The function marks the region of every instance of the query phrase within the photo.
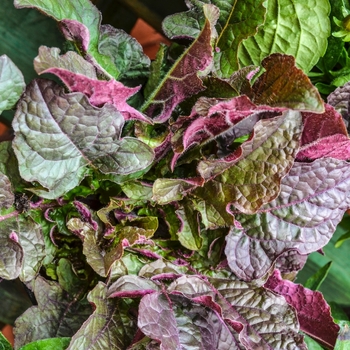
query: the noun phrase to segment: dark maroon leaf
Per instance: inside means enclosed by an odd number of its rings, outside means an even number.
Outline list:
[[[334,348],[340,328],[332,319],[329,305],[325,301],[321,293],[317,291],[313,291],[306,288],[299,284],[296,284],[290,281],[282,279],[279,271],[275,270],[266,283],[264,287],[284,297],[288,303],[295,308],[300,325],[301,330],[309,335],[328,348]]]

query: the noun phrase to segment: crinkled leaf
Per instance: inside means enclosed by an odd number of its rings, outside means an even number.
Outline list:
[[[327,244],[346,210],[350,207],[350,198],[348,193],[350,186],[350,167],[347,162],[329,158],[322,158],[310,163],[295,163],[288,175],[282,181],[279,196],[271,202],[261,207],[257,214],[248,216],[239,214],[234,216],[241,226],[233,227],[227,237],[227,243],[225,251],[229,265],[236,275],[245,280],[249,280],[259,278],[265,275],[279,256],[291,249],[298,250],[300,254],[308,254],[321,248]]]
[[[308,256],[305,254],[306,255],[298,254],[300,253],[296,250],[289,250],[284,254],[282,255],[276,260],[275,267],[277,269],[283,274],[287,274],[289,276],[295,277],[296,273],[302,269],[307,261]]]
[[[5,54],[0,57],[0,114],[5,110],[13,108],[19,99],[25,88],[24,78],[21,72],[17,67]]]
[[[278,52],[287,54],[296,57],[296,64],[302,69],[307,72],[315,65],[321,56],[325,53],[327,45],[327,39],[330,34],[330,23],[328,15],[330,11],[330,5],[327,0],[315,1],[269,0],[267,3],[266,18],[264,25],[259,28],[257,34],[244,41],[240,47],[239,56],[240,64],[244,66],[252,64],[259,65],[262,60],[270,54]]]
[[[104,55],[109,56],[121,73],[118,79],[131,79],[147,77],[149,73],[150,60],[143,52],[142,47],[139,42],[121,29],[116,29],[109,25],[101,26],[98,48],[99,52]]]
[[[35,223],[29,218],[28,218],[21,215],[19,216],[0,221],[1,241],[2,252],[1,257],[1,274],[3,278],[9,279],[13,279],[19,276],[23,282],[27,282],[33,279],[37,274],[40,268],[45,255],[45,246],[40,226]]]
[[[147,294],[153,293],[159,290],[158,285],[151,281],[147,279],[138,276],[130,275],[126,275],[121,277],[114,283],[108,288],[107,296],[110,298],[119,297],[127,297],[131,298],[136,297],[141,297]]]
[[[139,272],[139,276],[151,279],[157,279],[157,276],[176,276],[178,277],[186,273],[187,269],[187,267],[179,265],[176,265],[170,262],[162,260],[163,259],[159,259],[155,261],[148,264],[143,265]]]
[[[73,295],[68,294],[55,282],[46,280],[42,277],[38,277],[35,281],[34,286],[34,294],[38,302],[38,306],[33,306],[24,312],[16,321],[14,330],[16,341],[16,347],[20,347],[36,340],[59,337],[70,337],[76,332],[91,313],[91,307],[85,299],[82,299],[82,295],[77,293]]]
[[[230,200],[227,204],[231,203],[241,211],[247,213],[254,213],[264,204],[276,198],[280,191],[280,183],[283,177],[288,173],[294,162],[294,159],[299,146],[299,139],[301,135],[302,126],[300,113],[295,111],[288,111],[282,116],[267,120],[262,120],[257,123],[254,129],[254,133],[233,155],[228,156],[234,160],[227,161],[223,160],[203,161],[199,163],[198,170],[201,176],[205,179],[213,181],[221,187],[222,195]]]
[[[196,276],[182,276],[172,283],[168,289],[171,292],[181,293],[188,298],[209,308],[216,312],[220,317],[237,332],[237,340],[248,349],[306,349],[301,336],[297,333],[299,329],[298,321],[294,312],[287,304],[284,299],[262,288],[235,279],[211,278],[204,280]]]
[[[63,21],[61,24],[63,32],[67,39],[75,42],[82,51],[87,53],[90,59],[107,75],[116,78],[120,75],[120,71],[112,61],[110,57],[102,55],[98,50],[98,46],[100,34],[100,29],[101,15],[95,6],[88,0],[65,0],[53,3],[51,0],[15,0],[14,3],[17,8],[33,7],[58,21]]]
[[[324,157],[330,157],[345,160],[350,158],[350,140],[343,120],[340,114],[330,105],[326,104],[325,106],[326,110],[324,114],[303,113],[304,127],[301,142],[301,148],[297,155],[297,160],[312,160]]]
[[[141,87],[130,88],[125,86],[121,83],[113,79],[108,81],[92,79],[78,73],[74,73],[63,68],[50,68],[42,72],[45,73],[52,73],[59,77],[69,89],[71,92],[81,92],[88,96],[90,103],[94,106],[100,107],[108,103],[115,106],[118,111],[122,114],[125,120],[134,119],[149,122],[146,116],[127,104],[126,100],[136,93]]]
[[[186,194],[202,184],[203,181],[199,178],[200,179],[172,179],[160,178],[155,181],[153,185],[153,198],[157,203],[162,205],[167,204],[174,201],[178,201],[182,199]]]
[[[247,1],[241,0],[236,1],[226,0],[212,0],[211,2],[220,8],[220,16],[217,24],[218,38],[216,44],[217,48],[214,56],[215,60],[215,73],[222,77],[228,78],[239,68],[238,59],[239,48],[242,41],[257,33],[258,27],[264,23],[266,10],[265,6],[265,1],[261,0],[251,0]]]
[[[89,293],[88,298],[89,302],[94,305],[94,312],[86,321],[78,331],[72,338],[71,342],[67,350],[86,349],[97,350],[106,349],[125,350],[130,344],[137,326],[128,314],[131,305],[122,299],[106,298],[107,287],[100,281],[93,290]]]
[[[211,32],[211,22],[207,18],[199,36],[194,41],[177,60],[166,75],[150,95],[142,108],[148,115],[153,117],[156,122],[164,122],[169,119],[174,108],[185,99],[205,89],[201,80],[198,76],[198,73],[208,68],[212,61]],[[217,9],[207,5],[207,10],[209,15]]]
[[[295,109],[302,111],[318,112],[324,112],[324,103],[317,89],[312,84],[310,80],[304,72],[295,66],[295,60],[293,56],[277,54],[273,54],[263,60],[262,65],[266,70],[257,80],[253,85],[254,103],[258,104]]]
[[[14,201],[14,195],[11,188],[11,183],[8,177],[0,172],[0,207],[3,208],[7,209],[13,205]]]
[[[252,129],[249,129],[249,123],[251,126],[251,121],[248,123],[239,123],[249,116],[259,113],[276,110],[277,113],[281,109],[276,109],[266,106],[258,107],[246,96],[240,96],[227,101],[218,101],[215,99],[200,99],[194,107],[190,116],[179,118],[177,122],[172,125],[172,129],[175,130],[172,140],[172,145],[175,155],[172,163],[175,162],[178,156],[194,145],[202,145],[210,141],[221,137],[225,137],[226,147],[236,138],[242,135],[250,133]],[[204,114],[201,109],[206,105],[207,110]],[[228,141],[231,136],[231,142]]]
[[[62,337],[60,338],[55,338],[39,340],[28,344],[24,346],[17,350],[66,350],[69,345],[71,338],[66,337]]]
[[[196,305],[185,298],[178,296],[166,296],[161,293],[153,293],[142,298],[139,308],[138,326],[143,333],[151,338],[161,342],[160,350],[195,349],[210,349],[214,348],[226,350],[230,350],[243,349],[238,346],[230,328],[212,311]]]
[[[117,174],[127,174],[146,168],[153,159],[152,150],[136,139],[120,140],[121,131],[124,124],[124,117],[112,106],[107,104],[102,108],[93,107],[82,93],[65,94],[62,88],[53,82],[44,80],[35,80],[27,88],[26,92],[20,102],[13,123],[15,134],[13,145],[15,152],[20,164],[20,172],[23,178],[29,181],[36,181],[50,191],[41,191],[40,195],[46,198],[55,198],[65,193],[79,184],[84,176],[86,165],[96,162],[101,167],[106,166],[108,172],[113,172]],[[125,149],[130,142],[135,149],[135,143],[140,146],[141,155],[137,154],[130,158],[125,167],[118,162],[125,157]],[[119,148],[124,152],[118,155]]]
[[[282,279],[279,271],[275,270],[272,276],[271,275],[264,286],[267,288],[284,297],[288,303],[294,307],[297,313],[301,330],[315,338],[322,344],[329,348],[333,348],[335,344],[339,330],[339,326],[335,324],[331,316],[329,304],[328,305],[320,292],[310,290],[300,285],[287,280]]]
[[[308,278],[306,282],[302,284],[304,285],[304,287],[309,289],[312,290],[319,290],[319,288],[323,282],[326,278],[328,274],[332,264],[332,260],[325,265],[320,268],[315,274]]]
[[[348,129],[349,129],[350,116],[349,112],[350,90],[350,83],[347,83],[343,86],[338,88],[327,97],[327,103],[334,107],[336,111],[338,111],[342,116]]]
[[[81,74],[89,78],[93,79],[97,79],[95,67],[81,56],[74,51],[70,51],[60,56],[60,48],[51,48],[44,46],[39,47],[39,52],[38,56],[34,60],[34,67],[36,72],[40,74],[50,68],[59,68],[67,70],[74,73]]]

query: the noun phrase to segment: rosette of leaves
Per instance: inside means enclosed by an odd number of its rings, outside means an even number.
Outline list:
[[[124,32],[101,24],[101,15],[89,1],[15,0],[16,7],[33,7],[57,20],[65,38],[73,42],[76,50],[62,53],[56,48],[41,47],[33,64],[38,74],[54,74],[62,83],[40,78],[25,86],[20,73],[7,57],[1,56],[0,105],[3,110],[17,106],[13,123],[14,139],[0,144],[0,278],[10,280],[18,278],[29,290],[34,304],[15,321],[15,348],[54,346],[67,349],[268,349],[306,349],[304,333],[315,339],[323,346],[331,349],[344,338],[321,294],[294,283],[291,279],[304,264],[308,254],[320,250],[328,243],[350,202],[349,139],[345,123],[335,104],[325,104],[305,73],[323,54],[329,29],[326,25],[316,37],[306,23],[312,17],[314,25],[328,22],[328,2],[322,1],[317,9],[310,0],[287,8],[294,14],[268,10],[285,7],[284,1],[186,1],[189,11],[167,17],[163,30],[175,43],[168,47],[162,46],[151,66],[138,43]],[[293,27],[298,40],[287,45],[290,32],[285,29],[289,18],[297,18],[301,27]],[[271,34],[279,39],[270,45]],[[1,346],[10,346],[0,337]],[[271,18],[280,25],[271,26]],[[264,50],[257,54],[255,45]]]

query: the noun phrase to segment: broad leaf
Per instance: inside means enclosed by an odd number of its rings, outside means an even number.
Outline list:
[[[327,45],[327,39],[330,34],[330,22],[328,16],[330,9],[330,3],[326,0],[316,1],[318,2],[299,0],[295,1],[289,0],[270,0],[267,2],[266,19],[264,25],[260,27],[257,34],[249,38],[243,42],[240,48],[239,55],[240,64],[244,66],[252,64],[259,65],[262,60],[270,54],[278,52],[295,56],[297,65],[307,73],[317,62],[321,56],[325,53]]]
[[[102,25],[98,46],[98,50],[102,54],[110,57],[120,72],[119,79],[138,79],[149,76],[150,59],[143,53],[142,47],[139,42],[121,29],[116,29],[109,25]]]
[[[25,88],[24,78],[20,70],[16,66],[5,54],[0,57],[0,114],[5,110],[13,108],[19,99]]]
[[[212,61],[211,32],[211,24],[210,20],[215,23],[215,19],[216,8],[206,4],[206,9],[208,16],[205,22],[204,26],[199,35],[194,41],[177,60],[163,79],[159,83],[155,90],[151,93],[141,109],[148,115],[153,117],[156,122],[164,122],[168,120],[174,108],[185,99],[203,90],[204,86],[201,79],[198,77],[198,73],[207,69],[210,65]]]
[[[212,0],[210,1],[220,9],[220,16],[216,27],[218,32],[218,38],[216,43],[215,64],[215,73],[224,78],[228,78],[239,68],[238,59],[239,48],[242,41],[257,33],[258,28],[265,22],[265,16],[266,10],[265,6],[265,1],[261,0],[251,0],[247,1],[241,0],[236,1],[228,0],[221,1],[219,0]]]
[[[275,270],[273,274],[269,279],[264,286],[267,288],[284,297],[288,303],[294,307],[297,313],[301,330],[313,337],[328,348],[333,348],[335,344],[339,330],[339,326],[335,324],[331,316],[330,308],[324,299],[321,293],[312,291],[299,285],[287,280],[283,280],[278,270]]]
[[[17,8],[23,8],[30,7],[35,8],[58,21],[63,21],[61,24],[63,32],[68,40],[74,41],[81,51],[88,54],[93,62],[97,65],[100,70],[110,77],[118,78],[120,71],[112,61],[110,57],[102,55],[98,50],[98,46],[100,34],[100,29],[101,15],[95,6],[88,0],[65,0],[53,3],[51,0],[15,0],[14,3]]]
[[[313,86],[311,82],[304,72],[296,67],[294,57],[280,54],[273,54],[266,58],[261,63],[265,71],[257,80],[254,84],[252,88],[254,96],[253,102],[257,104],[268,105],[274,107],[281,107],[295,109],[302,111],[316,112],[317,113],[324,112],[324,103],[317,89]],[[293,79],[289,79],[292,75]]]
[[[59,337],[71,337],[80,328],[82,323],[86,320],[91,313],[91,307],[83,297],[84,290],[72,295],[65,292],[56,282],[48,281],[39,276],[34,283],[34,293],[35,297],[38,302],[38,306],[33,306],[23,313],[16,321],[14,330],[16,341],[16,347],[20,347],[36,340]]]
[[[79,330],[72,338],[71,342],[67,350],[84,349],[98,350],[105,349],[125,350],[130,344],[134,333],[136,329],[136,325],[128,315],[130,304],[122,299],[110,299],[106,297],[107,287],[100,281],[93,290],[89,293],[88,298],[89,302],[94,306],[94,312],[87,320]]]
[[[261,120],[255,126],[253,135],[238,149],[225,160],[203,161],[199,163],[198,170],[200,174],[204,179],[214,181],[221,189],[222,195],[230,201],[225,204],[231,203],[241,211],[245,213],[254,213],[265,203],[267,203],[277,197],[280,191],[280,183],[282,179],[289,171],[293,164],[294,160],[299,144],[299,139],[301,135],[301,117],[299,113],[294,111],[289,111],[282,116],[267,120]]]
[[[350,178],[350,167],[347,162],[329,158],[322,158],[310,163],[295,163],[288,175],[282,180],[280,193],[278,198],[260,208],[257,214],[249,216],[239,214],[234,217],[241,225],[232,228],[227,238],[227,243],[225,251],[229,265],[236,275],[245,280],[249,280],[259,278],[265,275],[278,257],[290,250],[297,250],[302,254],[308,254],[321,248],[329,241],[344,213],[350,206],[349,192]]]
[[[37,181],[49,191],[33,190],[46,198],[56,198],[78,185],[84,176],[85,167],[96,162],[103,172],[119,174],[129,174],[146,168],[153,161],[153,153],[151,149],[136,139],[120,139],[124,118],[113,106],[107,104],[102,108],[93,107],[82,93],[65,94],[60,86],[51,81],[41,80],[35,80],[28,87],[26,92],[20,102],[13,123],[13,127],[15,131],[14,149],[20,164],[20,170],[22,177],[28,181]],[[132,152],[134,157],[129,157],[125,168],[122,162],[127,152]],[[28,105],[35,106],[35,109],[28,110]],[[135,150],[138,144],[139,149]]]
[[[34,68],[39,75],[49,68],[58,68],[67,70],[74,73],[81,74],[89,78],[93,79],[97,79],[95,67],[78,54],[73,51],[69,51],[63,55],[60,55],[60,49],[56,48],[49,48],[45,46],[41,46],[39,49],[39,54],[34,60]]]
[[[134,120],[139,120],[150,123],[147,117],[126,103],[126,100],[136,93],[137,93],[140,87],[130,88],[125,86],[121,83],[112,79],[108,81],[99,80],[95,79],[91,79],[79,73],[74,73],[62,68],[49,68],[41,73],[53,73],[61,79],[71,92],[81,92],[88,96],[90,102],[93,106],[102,107],[107,103],[115,106],[118,111],[122,114],[125,120],[136,119]]]

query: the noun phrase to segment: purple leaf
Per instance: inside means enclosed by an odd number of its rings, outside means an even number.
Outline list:
[[[94,312],[74,335],[67,350],[86,349],[94,350],[107,349],[124,350],[130,345],[133,335],[136,330],[136,324],[130,317],[130,309],[134,306],[130,303],[126,303],[123,299],[107,298],[107,287],[100,281],[89,294],[88,297],[89,302],[94,306]]]
[[[108,288],[107,297],[111,298],[118,297],[127,297],[131,298],[136,297],[141,297],[147,294],[153,293],[159,290],[158,285],[151,281],[147,279],[133,275],[126,275],[121,277]]]
[[[121,83],[113,79],[107,81],[91,79],[81,74],[74,73],[62,68],[50,68],[42,73],[52,73],[59,77],[69,89],[71,92],[81,92],[88,96],[91,104],[95,106],[100,107],[108,103],[114,105],[123,116],[125,120],[132,120],[130,119],[138,120],[150,123],[150,121],[146,116],[127,104],[126,100],[139,91],[140,87],[130,88],[125,86]]]
[[[10,207],[14,204],[14,201],[15,197],[11,187],[11,183],[8,177],[0,172],[0,208],[8,209]]]
[[[87,222],[91,227],[93,230],[97,230],[98,229],[98,225],[96,221],[92,218],[92,214],[90,210],[87,207],[87,206],[82,203],[78,201],[73,201],[73,205],[75,206],[82,218],[83,222]]]
[[[340,328],[332,319],[329,305],[328,305],[320,292],[310,290],[299,284],[296,284],[290,281],[281,279],[280,271],[276,270],[269,278],[264,287],[284,297],[288,303],[295,308],[300,325],[301,330],[317,340],[320,343],[328,348],[334,348]]]
[[[36,340],[57,337],[71,337],[77,331],[92,312],[91,308],[86,299],[81,296],[78,292],[74,294],[67,293],[57,282],[45,280],[43,277],[38,277],[35,281],[33,290],[35,297],[38,302],[38,306],[33,306],[28,309],[16,320],[14,331],[16,339],[16,349]]]
[[[318,250],[328,243],[344,213],[350,206],[350,163],[330,158],[322,158],[310,163],[295,163],[288,175],[282,180],[280,194],[275,200],[261,207],[255,215],[236,214],[235,218],[240,223],[241,227],[232,227],[227,239],[227,243],[225,251],[229,265],[233,272],[242,279],[247,280],[257,279],[265,275],[279,256],[290,250],[297,250],[300,254],[305,255]]]
[[[303,113],[304,127],[301,142],[301,148],[297,156],[297,160],[312,160],[324,157],[330,157],[345,160],[350,158],[350,140],[345,125],[341,116],[332,106],[325,104],[325,111],[323,114]]]
[[[349,127],[350,117],[349,111],[350,93],[350,84],[349,82],[344,85],[345,86],[339,87],[327,97],[327,100],[328,104],[332,105],[335,109],[337,111],[341,114],[346,124],[347,128]]]
[[[280,187],[280,183],[283,178],[289,171],[293,164],[296,153],[298,149],[302,126],[300,113],[295,111],[288,111],[283,115],[272,119],[259,121],[254,128],[254,132],[250,139],[242,144],[235,152],[224,159],[215,160],[201,161],[198,166],[198,171],[205,180],[210,180],[216,183],[219,190],[218,196],[228,199],[227,206],[230,202],[241,211],[245,213],[255,213],[264,203],[268,203],[279,195]],[[206,184],[202,187],[206,189]]]
[[[169,119],[172,112],[176,106],[187,98],[198,93],[205,89],[202,80],[198,77],[198,73],[208,68],[212,62],[211,29],[212,24],[207,17],[203,28],[199,35],[184,53],[182,54],[156,88],[150,95],[141,109],[149,116],[153,117],[155,122],[163,123]],[[209,16],[216,8],[211,5],[206,5],[208,10]],[[160,108],[160,112],[155,115],[156,111]],[[212,19],[214,22],[216,19]]]
[[[295,273],[301,270],[304,266],[307,260],[308,256],[299,254],[298,251],[294,250],[289,250],[278,258],[276,262],[275,268],[277,269],[283,274]]]
[[[207,307],[214,311],[220,320],[233,327],[239,333],[234,336],[247,349],[296,349],[292,346],[299,346],[298,349],[306,349],[302,337],[297,334],[299,327],[297,319],[293,309],[289,307],[284,299],[267,291],[262,287],[244,282],[234,278],[227,279],[221,278],[210,278],[203,279],[198,276],[188,276],[184,275],[172,283],[168,289],[171,295],[174,293],[180,293],[191,300]]]
[[[290,108],[302,111],[319,112],[324,112],[324,104],[318,90],[312,84],[306,74],[295,66],[295,60],[293,56],[278,54],[273,54],[262,60],[262,65],[266,70],[257,80],[253,86],[253,91],[255,95],[253,102],[262,105],[267,105],[275,107],[281,107]]]

